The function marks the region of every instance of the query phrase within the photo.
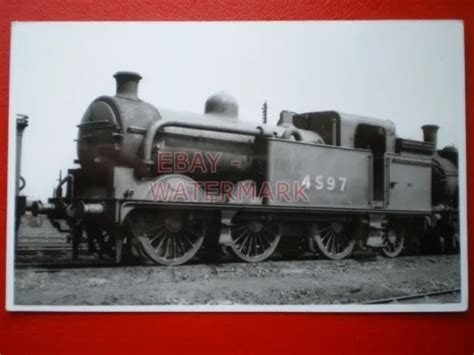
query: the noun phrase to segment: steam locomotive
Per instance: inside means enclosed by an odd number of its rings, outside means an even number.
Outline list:
[[[117,86],[116,96],[100,96],[89,105],[78,127],[77,160],[78,168],[68,170],[67,176],[61,178],[53,197],[46,202],[36,201],[30,206],[34,215],[45,214],[59,230],[71,233],[75,258],[81,241],[87,241],[90,250],[121,262],[127,256],[145,257],[155,263],[165,265],[183,264],[201,252],[214,255],[224,249],[229,250],[239,259],[249,262],[259,262],[271,257],[278,247],[282,253],[293,255],[309,251],[319,253],[330,259],[340,259],[350,256],[355,249],[378,250],[388,257],[396,257],[409,245],[441,245],[445,250],[456,249],[458,242],[458,154],[454,146],[437,150],[437,125],[423,125],[424,141],[416,141],[397,137],[394,123],[390,121],[345,114],[334,111],[299,113],[283,111],[276,126],[266,124],[266,108],[262,124],[240,121],[238,102],[231,96],[222,92],[208,98],[203,114],[176,112],[156,108],[138,98],[139,73],[118,71],[115,75]]]

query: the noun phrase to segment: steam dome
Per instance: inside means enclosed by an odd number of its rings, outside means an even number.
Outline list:
[[[209,97],[205,104],[205,114],[216,114],[236,118],[238,117],[238,104],[236,99],[232,96],[223,92],[220,92]]]

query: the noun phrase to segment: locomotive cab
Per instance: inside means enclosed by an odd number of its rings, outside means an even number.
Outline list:
[[[369,150],[372,154],[372,180],[373,184],[372,199],[375,206],[383,205],[385,198],[385,157],[386,153],[393,153],[395,149],[395,125],[390,121],[346,114],[334,111],[322,111],[309,113],[297,114],[293,115],[293,124],[298,128],[313,131],[321,136],[326,144],[342,147]]]

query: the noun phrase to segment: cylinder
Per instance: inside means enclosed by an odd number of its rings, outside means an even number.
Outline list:
[[[79,201],[68,206],[68,214],[72,217],[80,219],[88,215],[99,215],[105,212],[105,206],[101,203],[86,203]]]
[[[439,126],[435,125],[424,125],[421,127],[423,131],[424,142],[431,143],[432,143],[435,149],[437,148],[437,132],[439,128]]]
[[[85,204],[86,203],[82,204],[83,208],[83,214],[86,215],[96,215],[104,213],[105,209],[104,205],[100,203],[89,203]]]
[[[140,74],[134,72],[124,71],[120,71],[115,74],[114,77],[116,79],[117,89],[116,96],[136,100],[138,100],[138,86],[139,82],[142,78]]]

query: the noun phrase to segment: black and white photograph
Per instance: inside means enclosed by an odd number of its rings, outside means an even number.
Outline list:
[[[442,312],[467,310],[467,272],[465,83],[463,22],[443,21],[153,22],[17,22],[12,24],[10,75],[7,253],[7,309],[11,311],[174,312],[187,311],[270,312]]]

